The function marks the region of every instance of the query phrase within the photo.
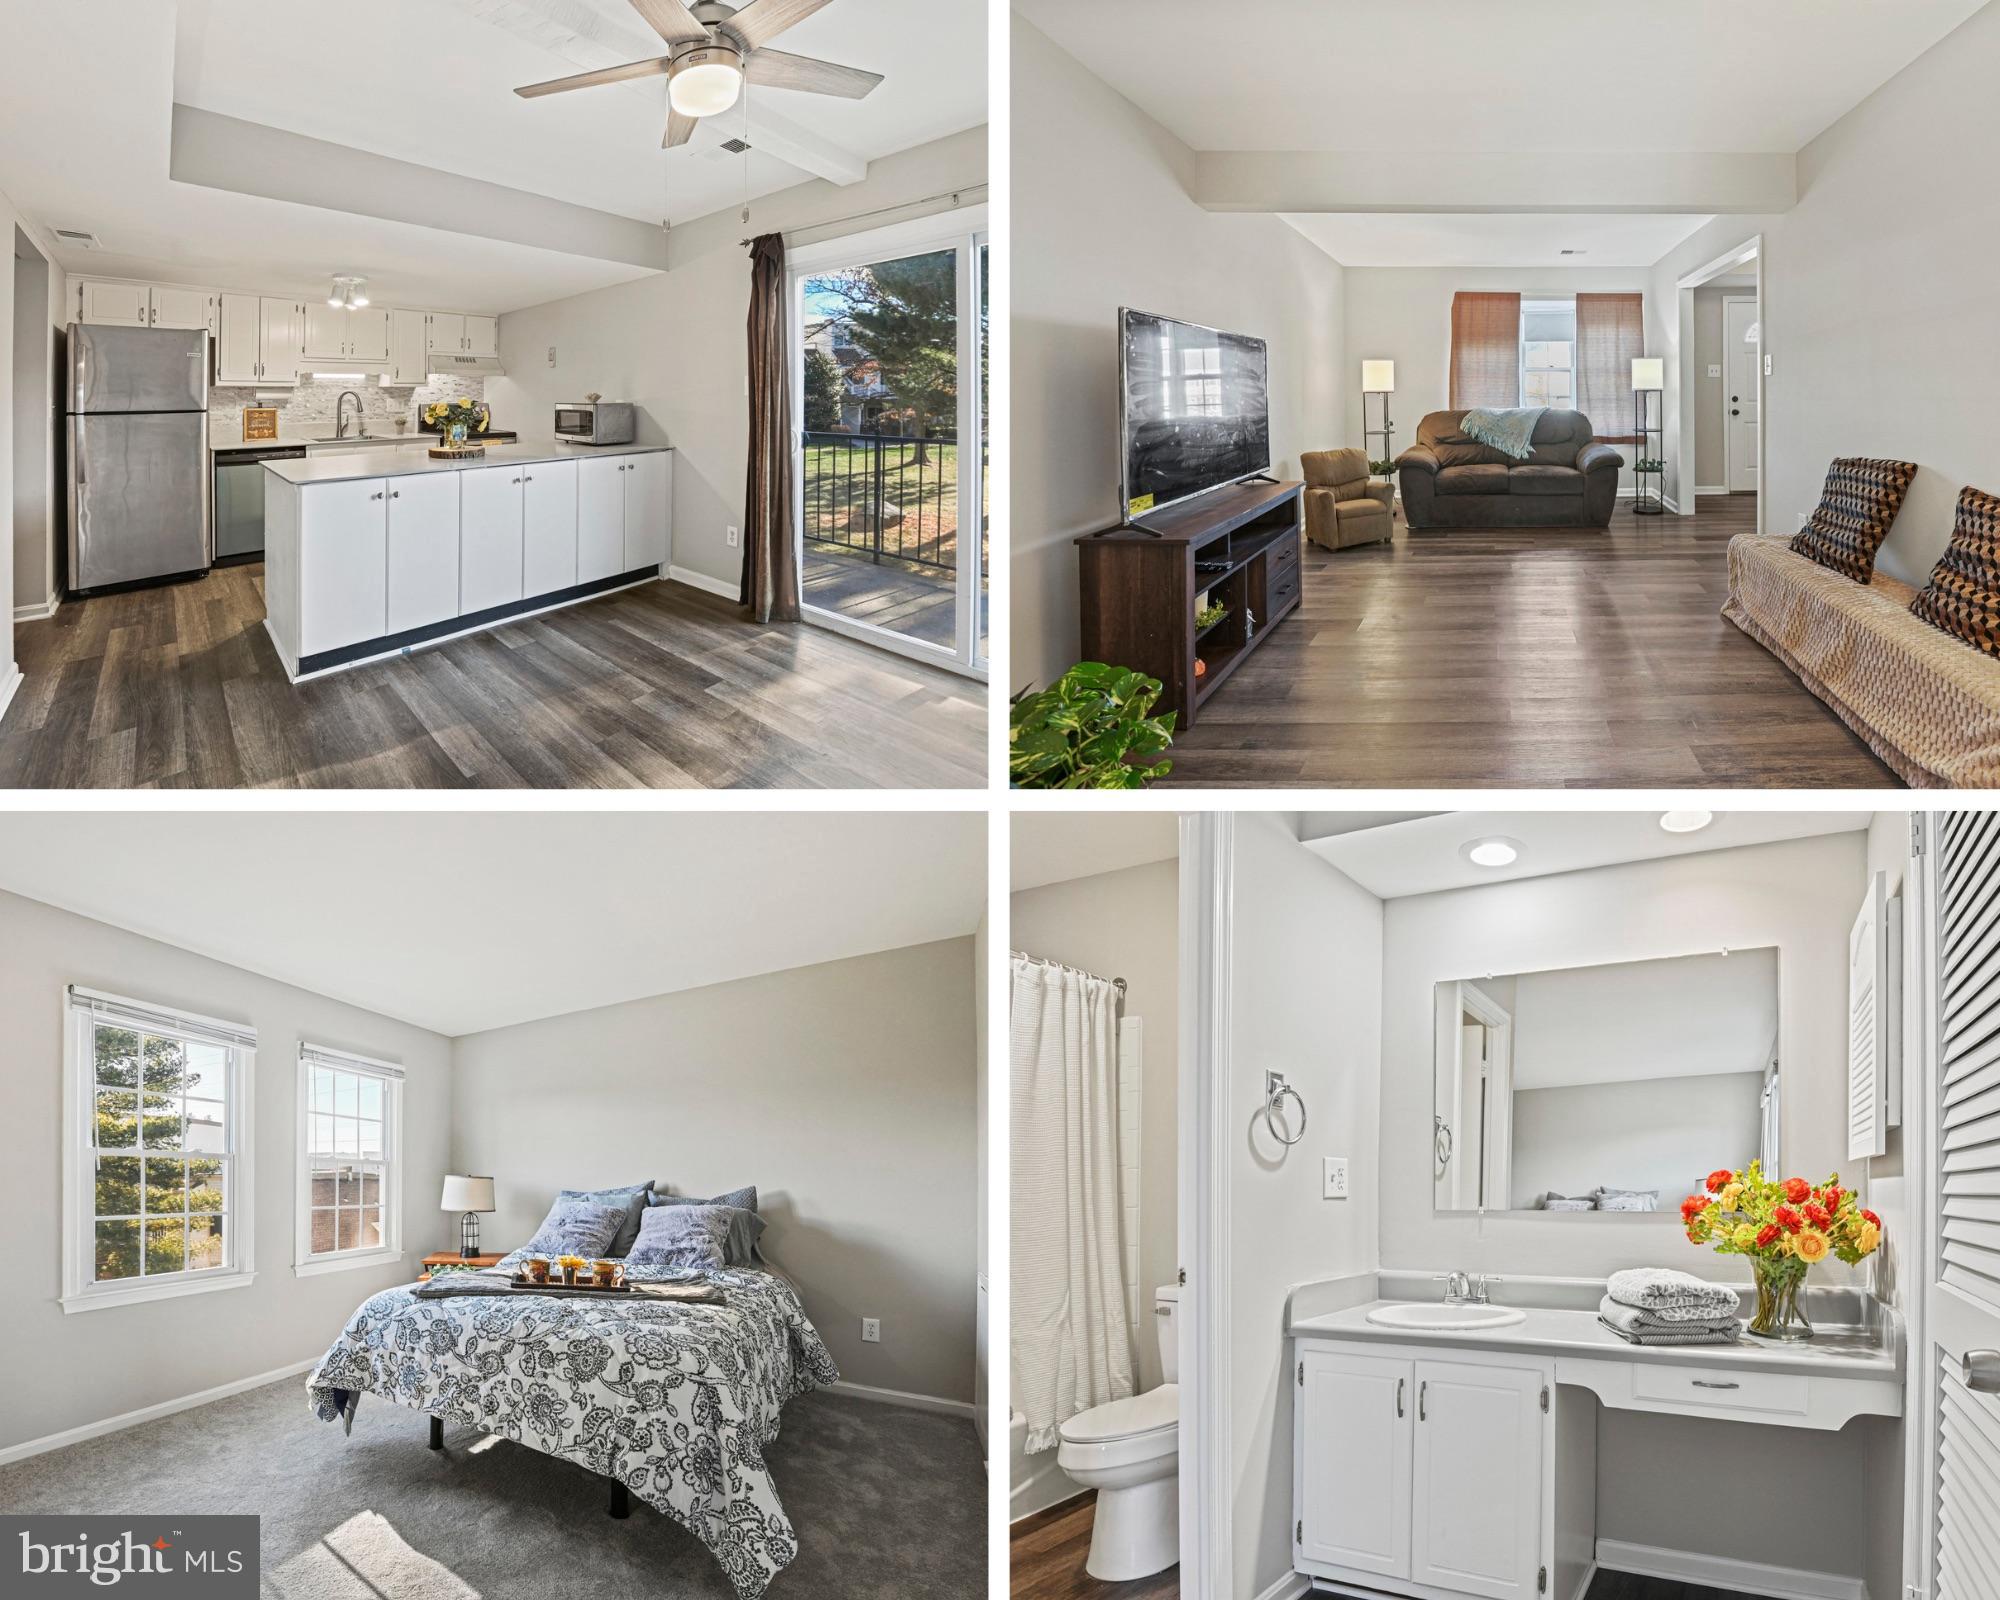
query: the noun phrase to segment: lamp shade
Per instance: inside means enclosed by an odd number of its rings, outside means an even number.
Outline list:
[[[1386,393],[1395,391],[1394,361],[1389,359],[1364,359],[1362,363],[1362,390],[1369,393]]]
[[[455,1213],[475,1212],[488,1213],[495,1211],[494,1179],[489,1176],[445,1175],[440,1205],[442,1210]]]
[[[1638,357],[1632,359],[1632,386],[1635,390],[1652,391],[1664,390],[1664,358]]]

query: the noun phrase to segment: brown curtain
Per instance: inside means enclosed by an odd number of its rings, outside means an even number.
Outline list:
[[[782,235],[774,233],[759,236],[751,243],[752,281],[748,321],[749,441],[745,505],[744,556],[739,599],[757,622],[799,620],[799,579],[792,523],[792,414],[785,292],[785,261]]]
[[[1640,293],[1580,294],[1576,295],[1576,370],[1577,408],[1591,420],[1594,438],[1609,443],[1638,443],[1631,377],[1632,359],[1644,356],[1643,297]]]
[[[1516,407],[1520,404],[1520,295],[1515,293],[1457,292],[1453,300],[1449,404],[1452,409]]]

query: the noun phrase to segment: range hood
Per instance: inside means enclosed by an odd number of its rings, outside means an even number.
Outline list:
[[[504,375],[504,368],[497,356],[485,356],[451,352],[431,351],[427,357],[428,371],[435,376],[463,375],[467,376]]]

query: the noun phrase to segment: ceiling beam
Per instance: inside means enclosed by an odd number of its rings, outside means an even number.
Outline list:
[[[1205,209],[1222,212],[1403,212],[1755,214],[1785,212],[1795,204],[1798,194],[1795,156],[1769,153],[1634,153],[1579,151],[1528,153],[1216,152],[1194,152],[1188,184],[1190,196]]]
[[[813,132],[770,108],[768,97],[753,86],[746,90],[748,125],[746,132],[743,110],[733,110],[719,118],[706,119],[707,124],[716,125],[715,140],[741,136],[757,151],[840,186],[855,184],[868,175],[868,160]]]

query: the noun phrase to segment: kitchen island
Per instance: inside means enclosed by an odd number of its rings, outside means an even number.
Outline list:
[[[265,462],[265,624],[290,679],[298,680],[657,579],[669,569],[671,546],[671,447],[639,445],[594,448],[547,442],[489,445],[480,459],[434,459],[422,450],[359,449]]]

